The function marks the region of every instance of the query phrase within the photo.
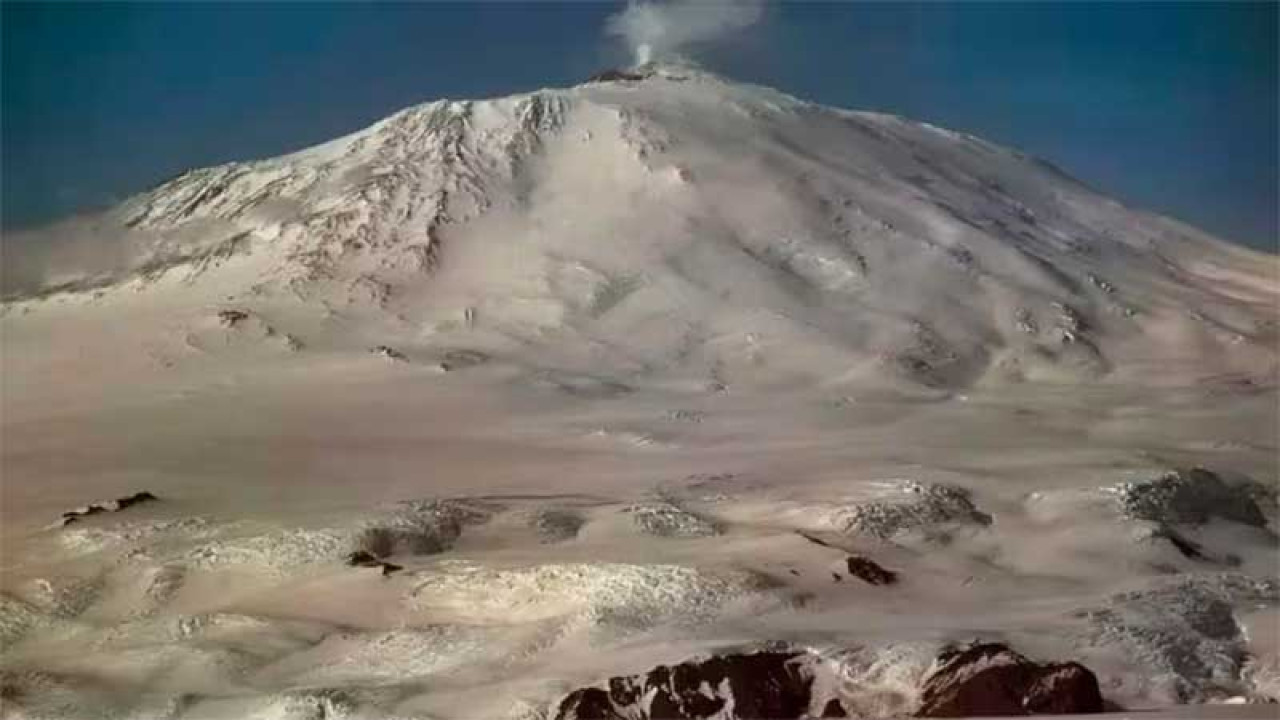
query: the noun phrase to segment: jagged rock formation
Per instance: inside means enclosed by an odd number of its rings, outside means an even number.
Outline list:
[[[812,674],[804,665],[807,658],[802,652],[765,652],[725,655],[668,666],[658,666],[644,675],[610,678],[607,689],[586,688],[575,691],[560,703],[555,716],[556,720],[621,720],[628,718],[674,720],[706,720],[713,717],[731,720],[758,718],[794,719],[806,716],[811,705]]]
[[[613,677],[599,687],[580,688],[569,694],[557,705],[555,720],[706,720],[712,718],[725,720],[827,718],[848,717],[848,711],[837,690],[838,663],[804,651],[771,650],[717,655],[669,666],[661,665],[642,675]],[[959,717],[1102,713],[1103,700],[1094,673],[1078,663],[1036,664],[1002,644],[990,643],[943,651],[919,689],[918,717]]]

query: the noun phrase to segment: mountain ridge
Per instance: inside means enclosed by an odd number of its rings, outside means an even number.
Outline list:
[[[120,224],[125,265],[112,272],[54,283],[53,290],[85,287],[99,294],[174,279],[198,287],[214,272],[217,302],[245,304],[288,296],[343,314],[388,316],[448,336],[482,325],[478,343],[505,355],[555,340],[627,347],[624,355],[648,370],[694,357],[706,375],[725,363],[760,363],[760,336],[772,336],[771,356],[787,345],[808,348],[812,357],[781,360],[782,375],[832,378],[874,367],[929,387],[963,387],[988,377],[1097,378],[1109,375],[1130,357],[1178,359],[1199,372],[1265,371],[1275,363],[1265,308],[1277,295],[1265,282],[1269,259],[1232,247],[1191,228],[1111,201],[1048,163],[968,135],[890,115],[828,108],[762,87],[741,85],[691,67],[650,66],[610,79],[486,100],[440,100],[409,107],[354,133],[278,158],[192,170],[110,210],[104,222]],[[661,317],[684,327],[683,338],[655,327]],[[652,330],[661,358],[634,340]]]

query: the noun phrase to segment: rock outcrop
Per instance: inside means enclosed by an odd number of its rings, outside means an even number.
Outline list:
[[[581,688],[566,696],[556,708],[555,720],[791,720],[859,716],[857,702],[850,696],[842,697],[843,675],[829,660],[805,650],[766,650],[757,652],[729,654],[687,661],[673,666],[659,665],[645,674],[614,677],[596,686]],[[1020,716],[1042,714],[1070,714],[1102,712],[1103,702],[1095,674],[1076,662],[1037,664],[1002,644],[988,643],[942,652],[919,689],[918,717]]]
[[[945,652],[938,658],[934,671],[924,680],[918,717],[1018,716],[1037,714],[1077,714],[1103,712],[1103,702],[1096,677],[1090,670],[1075,662],[1042,664],[1033,662],[1002,644],[988,643]]]
[[[135,505],[158,500],[155,495],[147,491],[141,491],[136,493],[113,500],[96,503],[62,513],[61,518],[55,525],[64,526],[77,522],[84,517],[104,513],[121,511]]]
[[[903,533],[918,532],[930,536],[937,535],[944,526],[974,525],[981,526],[991,525],[992,518],[975,506],[968,491],[961,487],[939,484],[908,482],[902,484],[896,492],[882,499],[850,506],[837,512],[833,523],[845,533],[863,535],[883,540],[889,540]]]
[[[370,524],[358,535],[353,552],[363,551],[377,558],[383,558],[398,554],[419,555],[432,555],[448,550],[460,536],[465,525],[484,523],[491,515],[490,509],[480,504],[459,500],[429,500],[425,501],[409,501],[399,504],[394,512]]]
[[[720,534],[721,530],[717,524],[671,503],[661,502],[629,506],[626,511],[632,514],[633,521],[637,528],[646,534],[664,537],[704,537]]]
[[[371,568],[380,568],[381,572],[384,577],[388,576],[403,569],[402,566],[382,560],[367,551],[356,551],[349,554],[346,559],[347,564],[354,567]]]
[[[765,651],[756,653],[734,654],[689,661],[673,666],[659,666],[644,675],[613,677],[607,683],[607,688],[594,687],[579,689],[560,702],[555,720],[689,720],[711,718],[722,720],[769,718],[779,719],[807,717],[810,708],[813,677],[806,666],[807,653]]]
[[[895,584],[898,579],[898,573],[886,569],[870,559],[859,555],[851,555],[846,560],[847,568],[850,574],[872,585],[888,585]]]
[[[1162,525],[1199,525],[1216,518],[1251,526],[1262,527],[1266,525],[1266,518],[1256,501],[1250,488],[1229,486],[1216,473],[1200,468],[1167,472],[1155,479],[1123,483],[1114,488],[1124,515],[1132,519],[1148,521]]]

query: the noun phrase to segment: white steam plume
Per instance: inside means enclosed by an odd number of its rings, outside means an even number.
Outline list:
[[[609,18],[607,31],[610,35],[623,38],[631,48],[636,65],[642,65],[651,61],[678,57],[683,49],[696,44],[717,40],[756,23],[763,16],[764,0],[671,0],[664,2],[653,0],[632,0],[625,9]]]

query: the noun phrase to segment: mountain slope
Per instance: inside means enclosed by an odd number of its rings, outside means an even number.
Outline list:
[[[689,69],[654,68],[639,76],[489,101],[435,102],[404,111],[350,136],[282,158],[192,171],[122,205],[105,221],[128,228],[117,242],[126,260],[104,277],[64,276],[64,282],[112,286],[122,274],[141,273],[150,293],[167,292],[240,311],[294,300],[304,315],[323,306],[325,314],[281,331],[317,347],[393,345],[402,353],[460,344],[534,365],[585,370],[605,364],[624,375],[699,377],[714,385],[892,379],[941,388],[1024,379],[1144,378],[1270,372],[1275,362],[1276,260],[1226,245],[1185,226],[1117,205],[1033,158],[963,135],[889,116],[833,110]],[[336,316],[358,329],[329,332]]]
[[[885,115],[834,110],[685,68],[654,67],[559,91],[413,107],[352,135],[286,157],[192,171],[97,216],[55,226],[5,258],[7,298],[0,310],[0,701],[15,713],[58,718],[556,718],[576,689],[618,684],[619,713],[674,667],[697,668],[681,701],[710,713],[753,707],[738,668],[760,647],[816,670],[812,712],[884,718],[917,713],[930,672],[952,644],[999,641],[1036,660],[1077,660],[1097,674],[1105,700],[1131,708],[1280,697],[1276,361],[1277,261],[1111,201],[1039,161],[967,136]]]

